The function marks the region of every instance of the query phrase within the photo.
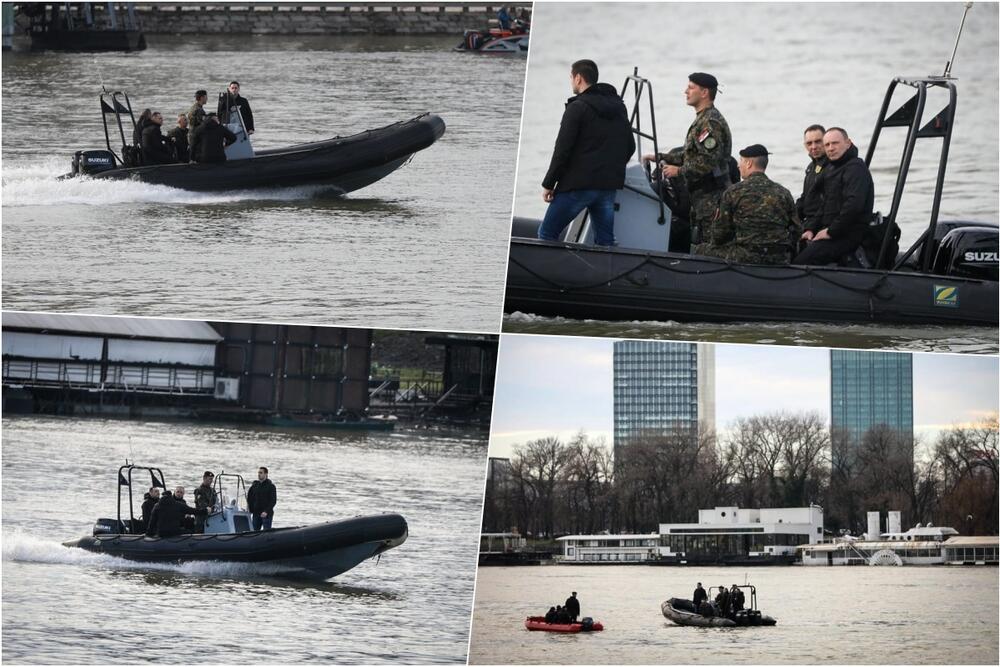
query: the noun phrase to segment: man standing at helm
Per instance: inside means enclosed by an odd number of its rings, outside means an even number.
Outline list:
[[[662,173],[665,178],[683,177],[690,195],[691,208],[690,213],[691,243],[696,244],[706,240],[706,230],[716,215],[722,193],[731,183],[729,175],[729,161],[732,150],[732,138],[728,123],[713,104],[718,91],[718,80],[711,74],[697,72],[691,74],[685,91],[686,103],[696,111],[696,116],[687,133],[684,146],[662,154],[642,156],[645,161],[656,159],[662,164]]]

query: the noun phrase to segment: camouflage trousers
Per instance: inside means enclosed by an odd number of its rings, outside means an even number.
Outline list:
[[[692,192],[690,198],[690,211],[691,239],[692,245],[700,243],[710,238],[709,229],[718,212],[721,197],[723,190]]]
[[[782,251],[772,248],[764,248],[730,243],[718,246],[707,243],[702,243],[692,247],[692,254],[716,257],[737,263],[769,265],[789,265],[790,259],[788,251]]]

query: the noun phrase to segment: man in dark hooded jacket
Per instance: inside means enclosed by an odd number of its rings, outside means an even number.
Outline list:
[[[247,494],[247,502],[252,520],[252,526],[255,531],[270,530],[272,526],[273,515],[276,502],[276,488],[268,477],[270,471],[262,465],[258,470],[258,480],[253,482]]]
[[[217,163],[226,161],[225,147],[237,141],[237,136],[226,127],[220,124],[217,115],[213,113],[208,113],[204,121],[189,134],[190,144],[189,151],[192,161],[203,163]]]
[[[151,515],[154,508],[160,499],[160,489],[157,487],[151,487],[148,492],[144,494],[144,499],[141,508],[141,519],[144,531],[149,526]]]
[[[164,492],[160,500],[154,507],[149,520],[146,531],[146,536],[171,537],[185,533],[184,520],[185,515],[204,515],[206,510],[198,510],[189,506],[183,499],[184,487],[177,487],[172,495],[169,491]]]
[[[635,149],[635,142],[625,106],[612,85],[598,82],[598,67],[592,60],[579,60],[572,65],[570,77],[574,96],[567,101],[549,168],[543,180],[543,199],[550,204],[537,234],[540,239],[557,240],[567,225],[585,208],[589,210],[596,245],[613,245],[614,202],[615,192],[624,186],[625,168]]]
[[[175,162],[173,153],[168,146],[161,130],[163,119],[161,112],[155,112],[151,115],[149,124],[142,131],[142,159],[144,165],[167,164]]]
[[[801,238],[809,244],[792,261],[796,264],[821,265],[836,262],[857,249],[861,244],[873,214],[874,204],[874,187],[872,177],[864,160],[859,157],[858,151],[843,128],[833,127],[824,134],[824,147],[829,161],[817,185],[822,191],[822,213],[807,223],[807,227]]]

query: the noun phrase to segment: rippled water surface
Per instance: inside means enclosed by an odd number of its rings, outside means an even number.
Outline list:
[[[163,662],[288,663],[311,661],[346,663],[463,663],[466,657],[486,453],[485,437],[477,431],[399,431],[388,434],[322,434],[311,431],[186,424],[26,417],[3,419],[3,527],[2,646],[5,662],[54,664]],[[162,467],[168,485],[195,486],[206,468],[253,476],[258,465],[268,465],[279,494],[274,526],[300,525],[379,512],[400,512],[409,522],[409,538],[404,544],[323,584],[273,578],[252,566],[203,563],[179,566],[141,564],[61,546],[63,541],[88,534],[97,516],[115,516],[115,473],[126,457],[140,464]]]
[[[689,72],[711,71],[722,84],[716,103],[732,129],[734,150],[759,142],[771,152],[768,174],[798,197],[808,159],[801,144],[803,128],[813,123],[845,127],[864,156],[884,94],[893,76],[941,74],[952,53],[963,9],[960,3],[713,3],[710,8],[697,3],[629,4],[621,5],[540,3],[535,7],[514,215],[539,218],[545,213],[540,189],[569,89],[568,68],[575,59],[587,57],[598,61],[602,79],[618,87],[635,68],[652,82],[660,147],[680,144],[694,115],[682,97]],[[940,219],[998,221],[998,69],[997,3],[976,3],[969,14],[951,74],[958,77],[958,103]],[[742,342],[764,342],[870,348],[893,347],[927,351],[998,352],[996,327],[945,328],[874,325],[859,326],[774,324],[721,325],[669,323],[669,338]],[[927,226],[941,143],[935,139],[918,143],[900,210],[901,247],[910,246]],[[620,336],[628,329],[643,337],[658,337],[662,328],[658,323],[615,323],[509,316],[503,326],[508,331]],[[892,127],[882,133],[873,165],[877,210],[889,210],[905,132]],[[944,107],[946,98],[929,96],[926,117]],[[899,87],[893,109],[908,98]],[[641,151],[653,151],[648,140]]]
[[[450,51],[458,37],[176,37],[155,35],[148,50],[132,54],[5,53],[3,60],[3,288],[6,308],[225,319],[305,320],[309,322],[495,331],[499,325],[525,62],[524,58],[490,58]],[[209,90],[211,103],[231,78],[239,78],[255,112],[257,148],[272,148],[359,132],[432,111],[446,120],[447,134],[406,166],[372,186],[340,198],[318,186],[224,193],[194,193],[135,182],[61,180],[75,150],[101,147],[104,140],[97,99],[102,85],[128,90],[134,106],[163,110],[165,129],[174,127],[176,114],[187,110],[198,87]]]
[[[556,566],[479,569],[469,663],[494,664],[996,664],[998,660],[998,577],[994,567],[767,567],[744,570],[734,567]],[[760,609],[778,620],[777,626],[748,628],[695,628],[678,626],[663,617],[659,605],[671,596],[689,598],[697,582],[713,586],[743,583],[746,576],[757,588]],[[562,603],[574,589],[581,597],[581,613],[604,623],[604,632],[572,635],[527,631],[522,624],[526,616],[543,613],[549,606]]]

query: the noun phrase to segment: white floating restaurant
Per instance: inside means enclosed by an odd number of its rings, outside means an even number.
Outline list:
[[[798,547],[803,565],[939,565],[943,564],[996,565],[998,561],[998,536],[961,536],[954,528],[918,524],[906,531],[901,531],[901,511],[892,511],[887,514],[888,528],[885,532],[880,531],[881,519],[879,512],[868,512],[868,532],[861,537],[843,536],[830,541],[817,544],[803,544]]]
[[[797,545],[821,541],[823,526],[823,509],[814,505],[809,507],[745,509],[733,506],[699,510],[698,522],[660,524],[658,533],[640,534],[622,534],[572,535],[561,537],[562,551],[559,561],[565,563],[739,564],[744,565],[791,563],[795,558]]]

